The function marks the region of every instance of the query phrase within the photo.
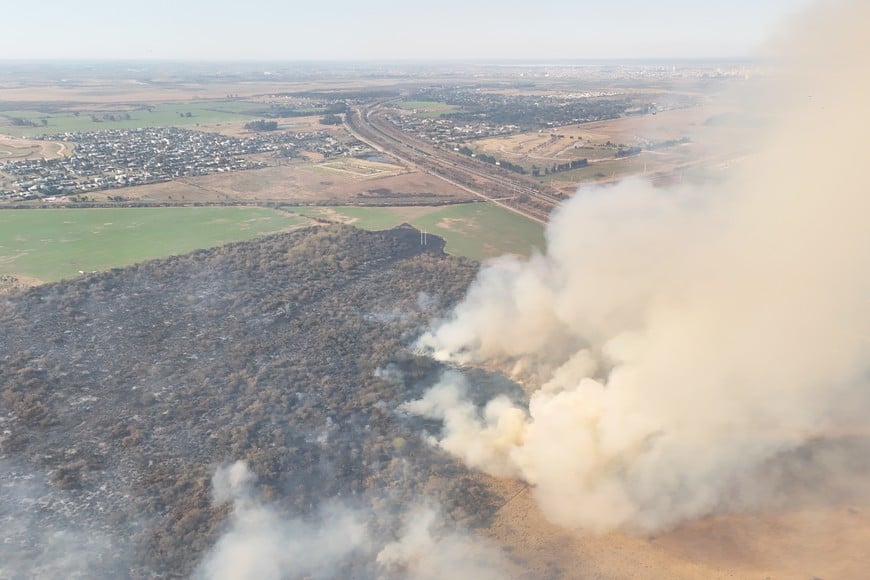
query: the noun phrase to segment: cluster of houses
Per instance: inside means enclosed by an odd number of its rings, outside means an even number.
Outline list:
[[[633,107],[648,111],[649,103],[639,108],[637,100],[624,91],[604,90],[577,91],[569,93],[558,92],[528,95],[494,92],[477,88],[459,86],[423,89],[413,96],[414,100],[450,104],[455,109],[434,118],[430,113],[420,115],[414,110],[396,108],[389,119],[403,131],[437,144],[461,142],[528,131],[553,129],[562,126],[618,117],[626,113]]]
[[[272,132],[241,138],[174,127],[118,129],[93,132],[73,132],[46,136],[42,139],[73,143],[73,155],[63,158],[13,161],[0,165],[0,171],[7,177],[0,184],[0,200],[20,200],[83,194],[96,191],[172,180],[176,178],[268,167],[270,157],[296,157],[299,151],[314,151],[328,157],[356,152],[347,145],[323,131],[304,133]]]
[[[449,118],[441,118],[419,117],[415,115],[401,114],[387,115],[387,119],[399,127],[402,131],[413,135],[436,144],[465,142],[469,140],[516,133],[520,130],[519,126],[511,124],[492,124],[481,121],[459,123]]]

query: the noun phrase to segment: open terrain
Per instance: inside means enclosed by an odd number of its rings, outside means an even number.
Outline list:
[[[457,106],[435,101],[427,101],[403,100],[398,103],[399,107],[410,111],[417,116],[437,118],[461,109]]]
[[[423,442],[419,425],[395,412],[396,406],[439,372],[432,362],[413,355],[405,347],[428,318],[456,301],[478,268],[473,262],[445,256],[436,237],[421,247],[418,231],[408,228],[372,234],[342,225],[267,237],[37,288],[0,300],[0,321],[6,334],[0,344],[0,480],[5,491],[0,498],[4,542],[0,542],[0,576],[68,577],[77,573],[110,577],[187,577],[212,546],[227,520],[227,506],[212,505],[209,478],[219,463],[245,460],[258,478],[257,489],[281,517],[312,516],[319,505],[340,499],[382,507],[368,512],[388,530],[399,525],[395,511],[426,497],[440,502],[452,523],[477,528],[493,512],[496,498],[468,472]],[[351,560],[357,577],[373,577],[374,559]],[[56,553],[59,538],[67,539],[66,550]],[[401,375],[418,386],[403,387]]]
[[[615,119],[562,126],[551,129],[477,140],[469,144],[473,151],[513,163],[525,168],[529,172],[539,170],[541,181],[570,196],[578,185],[616,181],[630,175],[642,175],[652,179],[710,178],[751,149],[751,128],[730,126],[727,122],[717,125],[717,119],[725,119],[734,111],[725,105],[701,105],[662,111],[655,114],[632,115]],[[586,158],[588,165],[579,169],[551,171],[552,166]],[[628,148],[639,148],[638,153],[621,156]]]
[[[846,493],[835,482],[794,480],[781,506],[762,513],[714,516],[655,535],[615,533],[588,535],[556,527],[541,516],[528,485],[472,473],[426,441],[426,433],[438,427],[397,411],[400,403],[417,398],[442,370],[434,361],[414,355],[407,347],[431,318],[441,315],[460,297],[478,269],[475,263],[444,255],[438,237],[421,246],[419,231],[407,227],[373,234],[341,225],[267,237],[39,287],[0,301],[0,320],[7,332],[0,346],[0,466],[4,495],[0,497],[4,542],[0,543],[0,571],[9,577],[26,570],[54,578],[78,573],[139,577],[188,575],[227,530],[229,507],[212,503],[209,479],[216,465],[244,459],[257,477],[254,490],[276,518],[317,517],[317,506],[339,498],[365,511],[371,529],[395,538],[400,512],[424,498],[438,503],[448,523],[490,540],[503,557],[505,578],[733,578],[758,579],[860,578],[868,564],[863,546],[870,535],[870,504],[864,496]],[[813,442],[801,451],[805,461],[836,458],[841,446],[868,448],[866,438],[858,434]],[[337,561],[343,577],[383,577],[373,553],[362,550]],[[464,369],[484,400],[498,391],[521,399],[517,385],[480,370]],[[823,502],[800,499],[807,484],[829,492]],[[867,478],[870,464],[859,462],[848,467],[856,478]]]
[[[10,109],[0,110],[0,133],[18,136],[27,136],[82,131],[92,131],[110,129],[132,129],[143,127],[214,125],[218,123],[255,119],[264,108],[261,104],[230,101],[205,102],[161,103],[152,105],[125,105],[78,108],[72,110],[34,104],[32,109]],[[32,123],[32,126],[21,126],[21,122]]]
[[[39,134],[168,126],[238,138],[295,142],[297,133],[324,133],[330,147],[300,145],[246,156],[259,169],[164,175],[161,182],[90,190],[85,194],[2,202],[43,209],[0,211],[0,431],[0,575],[186,577],[228,529],[230,506],[213,504],[209,479],[218,465],[244,459],[256,476],[255,493],[282,518],[316,518],[317,506],[336,500],[359,507],[387,537],[396,537],[400,512],[422,497],[440,505],[446,523],[492,541],[506,563],[504,578],[859,578],[870,565],[862,553],[870,535],[870,502],[828,485],[830,503],[797,502],[765,513],[713,516],[655,535],[611,533],[596,537],[548,523],[533,502],[534,487],[471,472],[427,442],[440,425],[401,413],[400,404],[419,396],[445,368],[410,348],[428,322],[447,313],[469,286],[480,261],[506,253],[528,256],[545,245],[542,224],[558,202],[584,183],[605,183],[641,174],[656,181],[715,178],[752,149],[750,127],[734,123],[730,107],[707,104],[708,88],[687,72],[687,79],[579,76],[544,77],[523,68],[448,68],[425,76],[344,71],[187,71],[165,64],[149,74],[118,70],[101,75],[0,72],[0,162],[66,158],[76,151],[73,142],[36,139]],[[581,106],[596,90],[606,95],[597,106],[613,119],[564,123],[558,106],[531,131],[514,124],[509,106],[499,110],[504,121],[493,122],[477,101],[446,103],[479,96],[526,106],[556,98]],[[494,372],[466,368],[483,399],[498,391],[522,402],[522,389]],[[344,563],[338,577],[386,577],[368,552]],[[458,153],[459,145],[542,174],[534,178]],[[588,166],[543,174],[544,167],[586,158]],[[275,131],[253,131],[244,124],[261,118],[275,122]],[[701,103],[668,109],[669,90],[685,102]],[[103,173],[111,182],[128,168],[117,163]],[[853,465],[855,476],[867,478],[868,465]],[[323,120],[335,106],[351,112]],[[660,103],[655,115],[635,104]],[[59,204],[114,207],[58,209]],[[4,173],[4,188],[20,178]],[[617,159],[621,148],[642,149]],[[822,445],[853,444],[833,438]]]
[[[543,227],[501,208],[483,203],[473,203],[447,206],[409,206],[389,208],[348,206],[326,207],[288,208],[293,213],[324,220],[349,224],[365,229],[376,230],[394,227],[402,223],[408,223],[425,232],[436,235],[446,240],[445,251],[451,254],[482,260],[510,253],[527,256],[536,250],[541,252],[544,247]]]
[[[487,478],[489,487],[506,502],[497,512],[485,533],[518,560],[526,563],[527,573],[537,578],[591,579],[604,578],[622,579],[641,578],[653,580],[711,578],[797,580],[836,578],[851,579],[863,578],[870,561],[864,547],[870,539],[870,497],[853,484],[851,493],[841,486],[842,480],[815,480],[812,485],[821,490],[825,500],[801,498],[807,491],[806,482],[796,478],[791,488],[782,489],[781,504],[760,512],[712,516],[655,534],[610,532],[602,535],[569,530],[556,526],[545,519],[534,501],[533,488],[517,482]],[[866,450],[870,442],[865,435],[841,438],[834,435],[827,439],[808,444],[801,452],[808,456],[843,453],[845,449]],[[848,467],[851,475],[864,481],[870,476],[870,466],[865,463]]]
[[[460,190],[428,176],[409,172],[402,167],[387,163],[368,162],[362,159],[346,159],[338,158],[316,163],[293,161],[283,165],[243,172],[187,178],[168,183],[127,188],[122,191],[105,192],[105,196],[119,194],[130,200],[155,201],[161,202],[194,199],[186,196],[200,190],[195,195],[196,201],[241,201],[250,202],[317,203],[359,200],[360,204],[369,201],[382,203],[408,201],[418,203],[426,198],[453,201],[468,199],[468,195]]]
[[[340,129],[333,126],[325,125],[320,122],[322,115],[313,115],[309,116],[279,117],[275,119],[278,124],[277,130],[297,133],[302,132],[325,131],[332,133],[338,136],[342,136]],[[198,130],[218,133],[235,137],[246,137],[255,133],[243,126],[252,119],[249,116],[235,121],[227,120],[212,123],[206,122],[199,123]]]
[[[592,159],[604,156],[609,149],[611,157],[617,145],[632,146],[646,146],[660,142],[695,136],[703,130],[706,121],[722,111],[717,108],[699,106],[659,112],[655,115],[648,114],[627,116],[616,119],[563,126],[540,132],[521,133],[507,137],[490,138],[474,142],[475,146],[485,153],[531,162],[540,161],[542,165],[549,160],[588,157]]]
[[[282,212],[258,208],[209,208],[117,208],[30,210],[11,210],[0,212],[0,274],[47,282],[79,276],[81,272],[100,271],[158,257],[186,253],[195,249],[206,248],[299,226],[306,221]]]
[[[82,272],[100,271],[154,258],[178,254],[314,223],[339,222],[371,230],[389,229],[406,222],[446,240],[447,253],[481,260],[508,253],[528,255],[535,249],[543,250],[543,227],[497,207],[479,203],[435,206],[409,205],[386,207],[349,206],[288,206],[281,211],[254,207],[89,208],[38,210],[10,210],[0,213],[0,276],[10,277],[6,289],[80,276]],[[200,188],[193,187],[181,197],[188,202],[197,202]],[[170,195],[179,196],[177,186],[173,185]]]
[[[399,75],[340,67],[326,71],[315,65],[268,66],[256,63],[181,67],[178,63],[143,63],[65,66],[48,64],[29,66],[12,63],[0,71],[0,134],[34,137],[72,132],[130,132],[140,128],[177,127],[240,139],[265,140],[275,146],[236,156],[222,174],[186,149],[160,166],[142,166],[161,152],[150,151],[142,158],[96,160],[97,172],[51,174],[51,169],[35,168],[28,174],[5,172],[0,181],[4,201],[36,203],[52,195],[84,195],[78,202],[180,204],[189,203],[398,204],[432,204],[483,199],[542,223],[559,200],[573,194],[578,184],[615,181],[629,175],[646,175],[655,181],[706,178],[727,165],[735,155],[721,153],[721,142],[740,143],[740,135],[720,140],[712,157],[702,130],[710,118],[725,118],[728,107],[710,104],[709,95],[721,90],[722,80],[706,85],[692,65],[668,74],[641,64],[613,70],[566,66],[554,77],[535,68],[462,65],[461,70],[433,68],[420,77],[413,70]],[[49,159],[72,153],[73,142],[10,141],[0,142],[0,161]],[[458,144],[538,176],[534,179],[452,153]],[[552,166],[586,159],[589,166],[549,171]],[[273,127],[260,132],[244,125],[266,121]],[[639,146],[643,151],[618,158],[621,150]],[[372,155],[386,146],[391,156]],[[354,121],[352,110],[367,112]],[[91,151],[98,137],[87,137]]]
[[[333,203],[353,203],[382,205],[436,202],[453,203],[470,200],[472,196],[463,190],[431,176],[407,170],[397,165],[356,160],[335,159],[323,163],[289,162],[285,165],[236,173],[186,178],[167,183],[152,184],[93,194],[94,199],[101,200],[120,195],[126,200],[163,203],[181,201],[271,203],[312,204]]]
[[[73,148],[70,144],[62,142],[56,142],[41,140],[31,140],[0,135],[0,162],[39,159],[51,159],[68,156],[72,153]]]

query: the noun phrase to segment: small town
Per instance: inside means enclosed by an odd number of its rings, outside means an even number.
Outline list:
[[[21,200],[43,198],[49,201],[95,191],[167,181],[177,178],[260,168],[270,165],[269,159],[293,158],[298,156],[300,151],[316,152],[326,158],[348,154],[360,154],[369,151],[361,144],[345,144],[323,131],[302,133],[268,132],[242,138],[175,127],[117,129],[92,132],[71,132],[40,137],[45,140],[69,143],[74,154],[63,158],[10,161],[0,165],[0,170],[11,178],[7,184],[0,184],[0,200]]]

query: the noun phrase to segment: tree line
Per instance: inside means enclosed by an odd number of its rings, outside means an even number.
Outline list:
[[[262,132],[265,131],[272,131],[277,130],[279,124],[275,121],[258,120],[256,121],[252,121],[245,124],[244,127],[246,130]]]

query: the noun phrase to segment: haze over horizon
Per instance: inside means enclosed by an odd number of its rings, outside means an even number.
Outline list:
[[[5,21],[11,23],[0,40],[0,60],[225,60],[354,61],[520,60],[681,59],[735,58],[751,56],[785,20],[809,4],[809,0],[737,0],[727,5],[711,5],[682,0],[663,0],[652,5],[641,0],[626,0],[616,3],[546,1],[530,4],[514,0],[467,3],[451,0],[435,5],[411,8],[395,0],[374,0],[365,4],[342,0],[327,4],[287,4],[266,0],[254,0],[244,3],[228,0],[173,2],[158,0],[137,11],[108,0],[84,0],[74,5],[56,0],[37,3],[14,3],[4,8]]]

